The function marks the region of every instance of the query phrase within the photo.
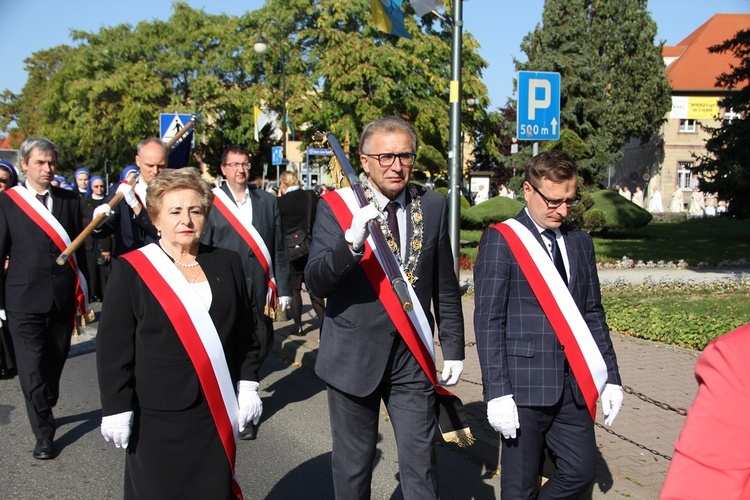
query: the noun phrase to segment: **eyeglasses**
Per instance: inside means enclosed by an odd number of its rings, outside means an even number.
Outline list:
[[[564,204],[569,208],[576,206],[581,199],[577,196],[571,199],[561,200],[550,200],[538,190],[539,189],[529,182],[529,184],[540,197],[544,200],[546,204],[548,209],[552,210],[558,208]]]
[[[361,153],[365,156],[376,158],[381,167],[391,167],[395,162],[396,158],[398,158],[402,168],[411,168],[415,162],[416,154],[412,153],[397,153],[369,154]]]
[[[236,162],[232,162],[234,163],[228,163],[224,164],[224,166],[235,169],[241,168],[246,169],[251,165],[247,162],[240,163]]]
[[[92,186],[92,189],[99,189],[99,188],[103,189],[105,186],[102,184],[96,184]]]

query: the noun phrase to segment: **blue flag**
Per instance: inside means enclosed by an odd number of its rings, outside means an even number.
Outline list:
[[[380,30],[390,34],[411,39],[411,35],[407,31],[404,24],[404,14],[402,10],[402,0],[371,0],[371,11],[374,25]]]

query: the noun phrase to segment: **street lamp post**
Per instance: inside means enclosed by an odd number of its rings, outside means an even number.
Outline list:
[[[287,121],[286,98],[286,75],[285,71],[286,61],[286,56],[283,40],[279,37],[278,39],[281,52],[282,89],[282,124],[281,128],[282,132],[282,159],[286,161],[287,155]],[[258,37],[254,45],[254,50],[259,54],[265,53],[268,47],[268,43],[262,34],[262,30],[259,29]],[[282,27],[280,23],[274,19],[270,19],[266,22],[276,24],[282,31]]]

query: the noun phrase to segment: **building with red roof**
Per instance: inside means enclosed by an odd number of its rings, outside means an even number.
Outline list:
[[[732,52],[710,53],[708,49],[734,37],[739,30],[750,29],[750,14],[716,14],[676,45],[663,47],[662,53],[668,79],[672,89],[672,108],[668,114],[659,136],[646,145],[633,140],[625,148],[625,158],[616,164],[611,181],[630,186],[631,193],[639,185],[649,196],[657,189],[661,190],[665,210],[669,212],[670,198],[675,189],[683,190],[684,210],[695,186],[699,184],[699,179],[690,171],[697,157],[705,153],[705,142],[710,136],[701,129],[701,125],[715,127],[720,126],[722,120],[734,117],[732,110],[722,110],[717,102],[731,90],[715,86],[717,79],[721,74],[730,72],[739,62]]]

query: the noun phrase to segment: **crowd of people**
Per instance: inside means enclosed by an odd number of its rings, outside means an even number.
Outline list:
[[[305,282],[321,332],[315,372],[326,383],[332,442],[331,468],[336,499],[369,498],[381,418],[380,405],[385,404],[397,442],[400,487],[405,498],[439,498],[435,445],[436,434],[471,443],[470,431],[463,427],[461,403],[448,389],[460,381],[465,353],[464,314],[448,234],[447,198],[411,181],[419,147],[417,130],[402,118],[391,116],[369,122],[360,136],[358,151],[363,173],[358,187],[329,190],[323,197],[301,189],[295,172],[282,173],[278,198],[251,182],[250,153],[240,145],[227,146],[220,161],[225,184],[214,188],[194,168],[168,169],[169,151],[157,137],[137,144],[134,166],[126,168],[107,198],[103,178],[78,168],[72,191],[52,185],[60,151],[46,138],[27,138],[20,147],[20,165],[26,180],[19,185],[13,166],[0,162],[0,258],[6,264],[0,282],[3,370],[16,369],[36,443],[31,456],[42,461],[56,458],[54,412],[76,317],[88,317],[89,300],[103,299],[97,334],[96,356],[102,413],[102,438],[125,450],[124,498],[242,498],[234,470],[238,439],[255,440],[263,412],[259,371],[273,344],[274,317],[289,309],[297,333],[302,335],[301,291]],[[612,425],[622,406],[623,392],[616,356],[603,310],[591,236],[564,223],[568,210],[579,203],[577,166],[568,154],[553,149],[530,159],[520,191],[526,203],[517,216],[484,231],[474,271],[475,297],[474,323],[488,422],[502,440],[501,498],[574,498],[584,493],[595,480],[597,453],[594,425],[599,400],[606,425]],[[55,261],[90,220],[102,221],[61,266]],[[556,473],[540,487],[539,474],[545,452],[551,456]],[[16,347],[9,369],[7,344]],[[436,345],[442,350],[442,367],[436,361]]]
[[[676,213],[687,213],[688,217],[697,218],[706,216],[711,217],[724,213],[728,209],[725,201],[719,200],[716,193],[704,193],[698,185],[694,185],[686,211],[685,202],[685,190],[676,184],[670,198],[669,212]],[[653,187],[649,197],[645,198],[641,187],[637,185],[633,194],[627,186],[621,186],[617,184],[614,188],[620,195],[638,206],[647,210],[652,213],[665,213],[660,187]]]

